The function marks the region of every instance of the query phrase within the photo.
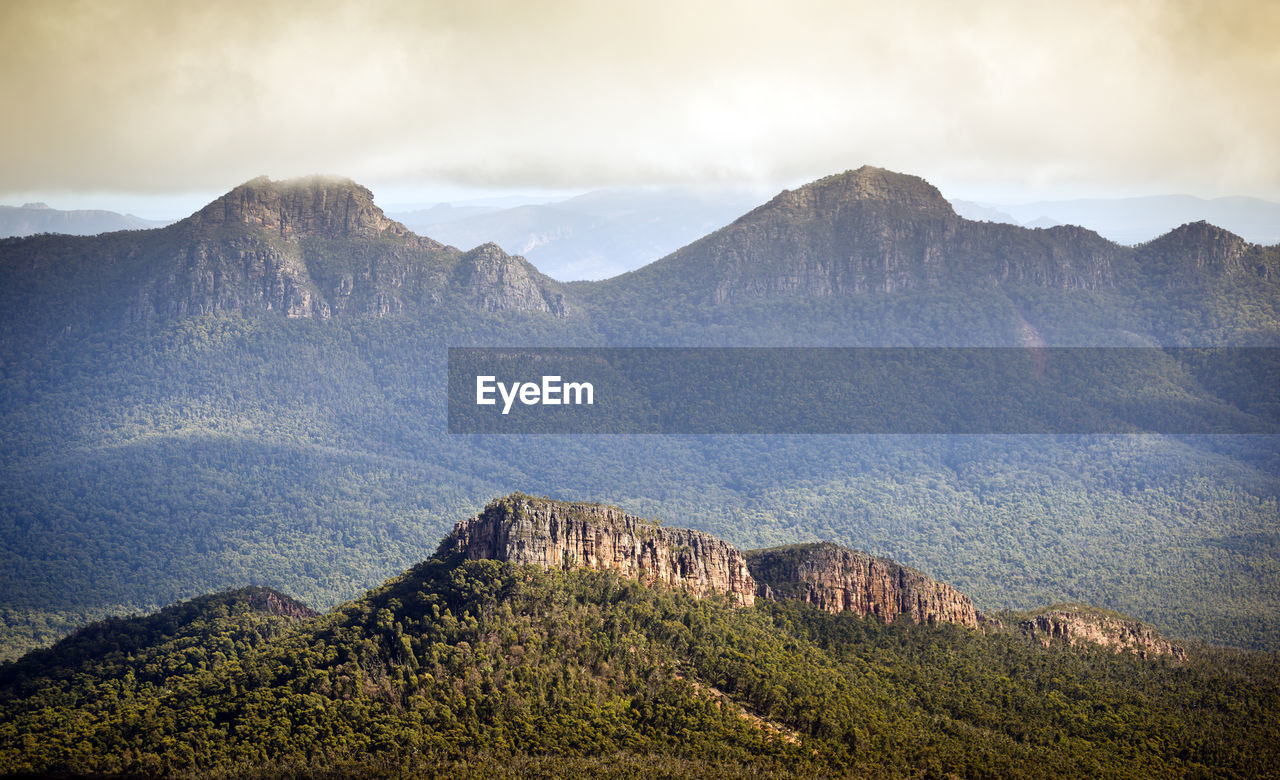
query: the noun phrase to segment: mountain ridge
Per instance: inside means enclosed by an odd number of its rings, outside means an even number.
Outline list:
[[[759,601],[796,601],[833,614],[848,613],[889,623],[901,620],[928,625],[951,624],[974,630],[987,626],[1003,630],[1003,622],[976,610],[970,597],[953,587],[896,562],[828,542],[808,543],[744,551],[705,532],[668,527],[599,503],[561,501],[515,493],[489,502],[481,513],[456,525],[440,544],[435,556],[439,560],[490,560],[562,570],[585,569],[612,572],[647,585],[659,584],[703,598],[719,594],[737,606],[752,607]],[[1104,610],[1078,606],[1071,610],[1045,607],[1018,619],[1013,629],[1048,644],[1052,638],[1070,645],[1089,644],[1148,657],[1186,658],[1184,649],[1138,621]]]
[[[958,199],[953,202],[959,212],[972,219],[1019,224],[1030,227],[1046,220],[1055,224],[1076,224],[1090,227],[1111,240],[1127,246],[1134,246],[1152,240],[1179,225],[1204,220],[1242,236],[1250,243],[1266,246],[1280,244],[1280,203],[1262,198],[1238,196],[1208,198],[1172,194],[1164,195],[1111,198],[1087,198],[1072,200],[998,204],[983,204]]]
[[[487,311],[530,310],[564,317],[568,309],[561,287],[524,260],[488,244],[465,252],[416,235],[382,213],[369,190],[345,178],[316,176],[276,182],[263,176],[240,185],[186,218],[164,228],[73,239],[49,235],[0,242],[0,279],[6,283],[9,321],[27,330],[32,323],[54,321],[46,329],[83,329],[85,316],[112,328],[132,328],[225,312],[278,314],[286,318],[328,318],[341,315],[392,316],[409,311],[461,304]]]
[[[1187,662],[1040,643],[1010,632],[884,622],[792,601],[762,601],[750,608],[660,585],[650,587],[614,571],[434,557],[323,615],[294,620],[253,610],[237,590],[187,602],[184,620],[152,626],[155,617],[122,619],[60,663],[38,653],[0,668],[0,762],[9,772],[41,774],[384,776],[604,776],[787,777],[910,776],[951,771],[1016,778],[1114,776],[1132,778],[1188,773],[1211,777],[1262,776],[1275,761],[1280,693],[1272,655],[1194,647]],[[117,647],[120,636],[137,638],[126,653]]]
[[[805,543],[744,551],[705,532],[669,527],[601,503],[557,500],[515,493],[490,501],[479,515],[459,522],[441,541],[434,555],[414,568],[435,564],[451,568],[482,560],[566,572],[586,570],[608,573],[643,585],[685,593],[697,599],[722,598],[737,609],[791,602],[835,615],[844,613],[890,625],[898,621],[933,627],[949,624],[979,633],[994,631],[1021,634],[1048,648],[1055,640],[1067,646],[1091,645],[1150,658],[1186,659],[1186,649],[1138,621],[1113,611],[1080,604],[1054,605],[1007,616],[1005,620],[976,611],[970,598],[949,585],[894,561],[827,542]],[[34,650],[16,661],[0,662],[0,693],[38,664],[64,670],[94,660],[83,648],[100,645],[102,636],[114,634],[109,653],[129,657],[156,636],[181,637],[194,617],[212,614],[227,617],[251,613],[288,624],[320,618],[323,614],[271,587],[245,586],[200,596],[167,606],[152,615],[113,618],[83,626],[51,647]]]
[[[0,278],[23,292],[7,302],[20,313],[26,298],[38,298],[47,281],[23,279],[32,274],[82,280],[89,290],[118,289],[112,299],[81,298],[76,310],[123,308],[114,318],[121,325],[232,310],[276,312],[286,317],[327,317],[343,314],[390,316],[455,299],[484,311],[530,311],[565,318],[585,309],[612,310],[623,302],[634,308],[676,299],[713,306],[775,298],[817,299],[951,287],[1001,289],[1017,287],[1103,291],[1157,283],[1167,286],[1201,284],[1226,277],[1276,279],[1280,274],[1280,247],[1259,247],[1219,228],[1192,222],[1131,250],[1075,225],[1035,229],[962,219],[934,186],[920,178],[865,165],[782,193],[714,232],[642,268],[597,282],[558,283],[541,273],[531,262],[489,243],[463,251],[416,234],[384,214],[367,188],[342,177],[316,176],[280,181],[260,177],[238,186],[181,221],[164,228],[81,239],[48,236],[8,240],[0,246]],[[100,255],[97,263],[75,265],[86,252]]]
[[[1034,286],[1054,289],[1101,290],[1132,288],[1148,283],[1143,256],[1180,239],[1181,227],[1137,250],[1111,242],[1090,229],[1067,225],[1036,229],[961,218],[936,188],[917,177],[866,166],[786,191],[731,224],[643,268],[597,283],[595,293],[612,300],[646,294],[665,277],[678,281],[679,293],[697,302],[715,305],[773,297],[826,298],[844,295],[930,289],[941,286],[980,287]],[[1280,263],[1280,249],[1249,245],[1233,234],[1216,228],[1199,251],[1250,258],[1242,266],[1270,278]],[[1161,266],[1170,283],[1199,282],[1211,268],[1193,258]]]

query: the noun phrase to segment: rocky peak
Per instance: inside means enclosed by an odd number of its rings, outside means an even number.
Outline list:
[[[457,281],[470,297],[483,308],[490,311],[539,311],[564,318],[568,313],[565,296],[557,283],[542,274],[523,258],[507,254],[496,244],[489,242],[469,251],[462,256],[456,273]]]
[[[916,623],[953,623],[973,628],[978,626],[978,616],[970,598],[952,587],[889,560],[829,543],[816,543],[750,551],[746,553],[750,571],[760,585],[761,597],[804,601],[831,613],[852,612],[862,616],[874,615],[886,623],[904,617]]]
[[[563,502],[515,494],[490,503],[480,515],[457,524],[441,545],[440,554],[459,554],[468,559],[492,559],[564,569],[583,568],[611,571],[649,583],[662,583],[701,596],[721,592],[740,605],[752,605],[757,590],[742,553],[730,544],[698,531],[662,527],[654,522],[624,513],[621,509],[600,504]]]
[[[411,233],[403,225],[387,218],[373,202],[372,192],[347,178],[314,176],[283,181],[274,181],[266,177],[259,177],[241,185],[206,206],[189,219],[198,224],[210,226],[241,223],[263,227],[286,238],[313,236],[329,238],[373,238],[385,236],[406,236]]]
[[[1019,286],[1028,285],[1061,289],[1103,289],[1115,287],[1131,275],[1132,252],[1080,227],[1062,227],[1043,230],[968,221],[959,216],[936,188],[921,178],[865,165],[782,193],[731,224],[642,269],[603,283],[619,296],[654,297],[653,290],[675,290],[688,299],[714,305],[777,297],[809,299],[936,288]]]
[[[1185,249],[1199,249],[1211,255],[1220,255],[1233,249],[1242,249],[1248,244],[1240,236],[1202,220],[1196,222],[1186,223],[1157,238],[1151,243],[1166,243]]]
[[[1096,607],[1077,605],[1060,605],[1034,612],[1018,621],[1018,629],[1047,647],[1056,642],[1070,646],[1093,644],[1112,649],[1117,652],[1125,651],[1135,653],[1141,657],[1166,656],[1181,660],[1187,656],[1185,650],[1140,621]]]
[[[277,616],[298,619],[307,619],[318,616],[318,613],[297,600],[269,588],[257,587],[250,587],[243,590],[250,608],[254,611]]]
[[[863,166],[857,169],[825,177],[792,191],[784,191],[763,208],[774,208],[788,211],[809,212],[816,215],[830,214],[851,206],[874,204],[896,206],[909,210],[941,216],[956,216],[953,208],[937,189],[922,178],[870,166]]]
[[[1199,221],[1183,225],[1139,247],[1144,267],[1151,271],[1164,272],[1176,280],[1214,276],[1241,271],[1247,266],[1244,261],[1251,247],[1242,237],[1203,221]]]

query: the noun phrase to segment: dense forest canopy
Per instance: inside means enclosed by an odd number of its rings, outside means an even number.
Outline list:
[[[1183,661],[1061,645],[1043,646],[1015,633],[831,614],[798,602],[762,602],[751,608],[585,569],[562,571],[497,562],[432,559],[326,615],[313,616],[290,599],[259,588],[198,598],[149,617],[109,621],[0,668],[0,763],[12,771],[155,772],[322,771],[471,771],[524,765],[534,774],[651,771],[678,776],[772,774],[929,776],[944,772],[1007,777],[1263,776],[1278,761],[1280,694],[1275,655],[1194,646]]]
[[[1176,636],[1257,648],[1280,648],[1280,535],[1276,447],[1267,436],[457,436],[443,432],[446,348],[467,345],[1022,346],[1030,334],[1050,345],[1273,345],[1280,342],[1277,248],[1255,247],[1209,225],[1189,225],[1137,249],[1120,247],[1079,229],[1036,230],[963,221],[921,180],[866,168],[784,194],[724,229],[643,270],[601,283],[560,285],[492,246],[463,251],[410,235],[380,215],[360,187],[329,181],[330,201],[352,203],[338,215],[314,209],[305,185],[294,194],[252,181],[191,219],[161,230],[0,241],[0,618],[5,656],[49,642],[91,619],[148,610],[205,592],[251,584],[279,587],[321,608],[340,603],[425,556],[449,524],[510,490],[608,502],[752,547],[825,539],[885,555],[954,582],[986,609],[1023,608],[1070,600],[1116,608]],[[1237,397],[1230,385],[1205,387],[1191,366],[1172,361],[1159,390],[1246,410],[1275,399]]]

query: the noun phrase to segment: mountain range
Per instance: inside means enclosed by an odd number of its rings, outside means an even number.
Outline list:
[[[781,777],[916,776],[950,772],[1007,777],[1263,776],[1275,767],[1280,706],[1274,655],[1175,645],[1134,620],[1079,605],[1016,614],[984,615],[954,588],[886,560],[823,543],[744,552],[698,531],[667,527],[611,507],[512,494],[456,525],[431,558],[324,615],[273,589],[250,587],[199,597],[146,616],[103,621],[0,669],[0,761],[10,772],[83,774],[340,775]]]
[[[0,240],[0,614],[7,656],[50,643],[81,624],[247,584],[276,588],[326,610],[422,559],[455,518],[476,512],[490,496],[516,491],[611,503],[752,548],[829,540],[932,573],[962,589],[985,612],[1077,601],[1130,614],[1173,637],[1273,650],[1280,646],[1280,533],[1276,449],[1266,436],[654,436],[464,436],[445,433],[446,349],[457,346],[781,346],[1276,345],[1280,340],[1280,246],[1258,246],[1209,223],[1189,223],[1139,247],[1125,247],[1078,226],[1035,229],[966,220],[920,178],[864,166],[784,193],[645,267],[602,281],[561,283],[492,243],[464,250],[421,236],[381,212],[367,189],[342,178],[247,182],[172,226],[87,237],[45,235]],[[1193,396],[1243,410],[1275,399],[1240,397],[1228,386],[1204,386],[1193,367],[1171,359],[1153,391],[1170,401]]]
[[[1060,224],[1084,225],[1116,243],[1131,245],[1143,243],[1163,234],[1176,225],[1199,221],[1207,221],[1244,237],[1253,243],[1266,244],[1280,243],[1280,204],[1262,199],[1236,196],[1207,199],[1184,195],[1165,195],[1124,198],[1095,198],[1010,204],[992,204],[961,200],[951,201],[957,212],[970,219],[1017,224],[1029,227],[1048,227]]]
[[[74,235],[93,235],[113,231],[150,229],[164,226],[169,222],[145,219],[129,214],[124,215],[104,210],[62,210],[54,209],[43,203],[27,203],[20,207],[0,206],[0,237],[25,236],[42,233],[54,233]]]
[[[1239,277],[1273,280],[1277,270],[1277,252],[1248,244],[1237,236],[1202,222],[1184,225],[1136,250],[1121,247],[1084,228],[1065,226],[1031,230],[995,223],[975,222],[959,217],[937,189],[918,178],[881,170],[864,168],[820,180],[795,191],[785,192],[726,227],[643,268],[583,290],[616,290],[630,296],[649,286],[675,286],[698,303],[714,305],[751,298],[799,297],[805,299],[943,288],[1025,288],[1091,292],[1115,290],[1134,292]]]
[[[437,204],[429,208],[393,212],[391,216],[418,233],[458,246],[474,246],[491,240],[509,252],[526,257],[548,275],[559,280],[602,279],[641,267],[727,224],[759,203],[759,194],[748,190],[705,190],[669,188],[599,190],[563,200],[521,202],[504,206],[475,203]],[[1143,244],[1182,224],[1205,221],[1235,233],[1251,243],[1280,244],[1280,204],[1256,198],[1236,197],[1208,199],[1179,195],[1126,198],[1101,198],[1007,204],[990,204],[951,198],[950,204],[965,219],[1043,228],[1069,224],[1089,228],[1111,241],[1126,245]]]
[[[759,195],[755,190],[651,187],[596,190],[563,200],[517,196],[416,207],[401,206],[388,214],[415,232],[455,246],[470,247],[493,241],[509,253],[526,257],[548,275],[559,280],[602,279],[640,267],[724,225],[759,203]],[[949,201],[957,214],[970,220],[1013,224],[1034,228],[1070,224],[1084,226],[1119,244],[1133,245],[1152,240],[1178,225],[1204,220],[1237,234],[1253,244],[1280,244],[1280,204],[1256,198],[1234,197],[1207,199],[1181,195],[1101,199],[1097,198],[995,205],[953,198]],[[0,206],[0,237],[52,233],[90,235],[113,231],[160,227],[171,223],[98,210],[61,211],[36,202],[19,207]]]

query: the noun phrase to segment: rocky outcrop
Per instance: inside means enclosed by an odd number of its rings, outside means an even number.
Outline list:
[[[663,583],[700,596],[722,592],[738,603],[750,606],[757,599],[798,599],[830,612],[853,612],[861,616],[873,615],[888,623],[903,616],[921,624],[953,623],[976,628],[979,619],[970,599],[955,589],[891,561],[826,543],[743,552],[726,542],[697,531],[663,527],[610,506],[588,503],[569,503],[517,494],[491,502],[478,517],[459,523],[440,545],[440,555],[460,555],[468,559],[492,559],[566,569],[579,567],[613,571],[649,583]]]
[[[1210,280],[1224,277],[1255,276],[1265,279],[1272,279],[1275,271],[1274,255],[1264,248],[1251,245],[1235,234],[1206,222],[1201,221],[1183,225],[1137,248],[1139,262],[1147,277],[1166,286],[1200,285]]]
[[[517,310],[542,312],[564,317],[568,312],[564,294],[556,283],[541,274],[523,258],[510,256],[494,243],[486,243],[464,254],[458,264],[455,278],[467,295],[484,309],[491,311]]]
[[[954,209],[936,188],[920,177],[895,172],[872,166],[863,166],[857,169],[824,177],[797,189],[784,191],[758,211],[764,213],[773,212],[803,217],[826,214],[835,214],[848,207],[874,203],[898,209],[903,212],[941,217],[956,217]]]
[[[308,236],[335,238],[373,238],[385,236],[410,236],[410,231],[401,224],[386,217],[374,203],[372,193],[361,185],[344,178],[315,176],[284,181],[274,181],[266,177],[259,177],[237,187],[197,212],[190,220],[205,226],[240,223],[263,227],[285,238]]]
[[[269,588],[257,587],[252,587],[244,589],[250,608],[255,611],[282,617],[303,620],[318,616],[318,613],[297,600]]]
[[[331,312],[298,252],[289,252],[262,242],[243,240],[224,242],[199,240],[192,244],[175,249],[165,274],[153,276],[140,288],[129,314],[130,322],[143,322],[155,319],[170,320],[229,311],[262,311],[277,312],[289,318],[328,317]]]
[[[1091,644],[1109,648],[1118,652],[1125,651],[1134,653],[1143,658],[1154,657],[1170,657],[1180,660],[1186,657],[1185,650],[1140,621],[1094,607],[1078,605],[1061,605],[1038,611],[1022,617],[1017,622],[1018,629],[1047,647],[1057,642],[1070,646]]]
[[[459,554],[468,559],[492,559],[564,569],[585,568],[611,571],[649,583],[660,583],[701,596],[722,593],[738,604],[753,605],[757,588],[741,552],[730,544],[698,531],[662,527],[614,507],[597,504],[560,502],[517,494],[490,503],[480,515],[457,524],[441,545],[441,554]]]
[[[749,569],[760,585],[759,595],[770,598],[800,600],[832,613],[851,612],[864,616],[874,615],[886,623],[903,618],[925,624],[952,623],[972,628],[978,627],[978,616],[969,597],[948,585],[891,561],[829,543],[818,543],[750,551],[746,553]]]

